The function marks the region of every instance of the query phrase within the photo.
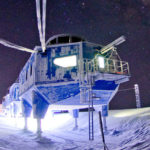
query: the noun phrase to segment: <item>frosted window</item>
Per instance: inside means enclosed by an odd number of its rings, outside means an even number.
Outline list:
[[[72,55],[74,56],[68,56],[54,59],[54,64],[58,66],[65,67],[73,67],[77,65],[77,59],[76,55]]]

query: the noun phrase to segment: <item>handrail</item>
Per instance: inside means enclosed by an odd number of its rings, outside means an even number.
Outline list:
[[[89,72],[94,73],[99,72],[106,73],[110,73],[126,75],[130,75],[128,62],[118,60],[114,59],[112,59],[104,58],[105,66],[104,68],[100,68],[99,65],[98,61],[95,57],[93,60],[85,59],[83,61],[84,74],[85,73]]]

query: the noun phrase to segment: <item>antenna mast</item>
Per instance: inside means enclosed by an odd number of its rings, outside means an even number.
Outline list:
[[[39,32],[39,36],[42,48],[42,51],[45,52],[46,47],[45,44],[46,46],[45,41],[45,36],[46,22],[46,4],[47,0],[42,0],[42,21],[41,18],[41,13],[40,0],[36,0],[36,7],[37,21],[38,28]]]

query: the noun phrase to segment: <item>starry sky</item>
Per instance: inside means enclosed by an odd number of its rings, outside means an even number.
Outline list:
[[[118,46],[118,52],[122,59],[129,62],[131,75],[130,81],[121,85],[120,89],[133,88],[135,83],[139,84],[140,90],[140,94],[143,108],[144,107],[150,106],[150,0],[47,0],[47,14],[46,39],[56,34],[65,33],[69,33],[81,36],[91,42],[99,43],[104,45],[109,43],[122,35],[126,35],[126,42]],[[28,48],[34,48],[35,45],[40,45],[36,17],[35,0],[0,0],[0,38],[7,40]],[[29,57],[29,53],[19,51],[0,45],[0,102],[3,96],[7,93],[9,87],[18,77],[20,71]],[[110,104],[110,109],[125,108],[132,108],[136,107],[134,90],[129,90],[131,91],[118,92]]]

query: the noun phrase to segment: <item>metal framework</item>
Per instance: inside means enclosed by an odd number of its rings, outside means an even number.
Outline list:
[[[113,73],[123,75],[130,75],[129,66],[128,62],[118,60],[114,59],[104,58],[105,63],[105,67],[104,68],[100,68],[98,63],[97,59],[93,59],[92,61],[87,59],[84,59],[84,63],[83,61],[84,66],[84,70],[85,74],[86,72],[97,73],[95,72],[107,73]]]

